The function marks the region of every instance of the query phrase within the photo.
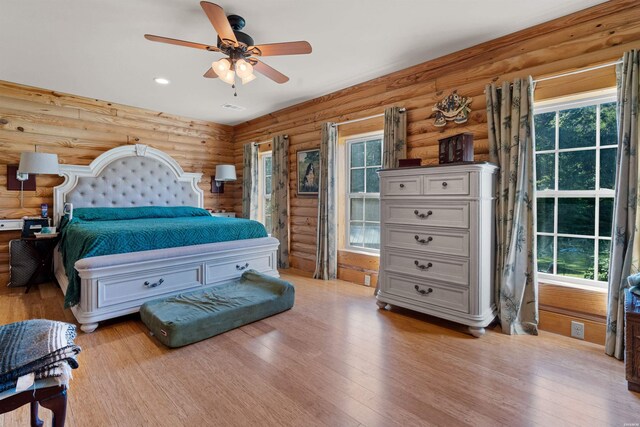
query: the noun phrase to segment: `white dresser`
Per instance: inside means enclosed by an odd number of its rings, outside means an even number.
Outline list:
[[[487,162],[425,167],[390,169],[380,171],[381,211],[381,246],[378,306],[384,309],[388,303],[467,325],[471,334],[478,337],[484,334],[484,328],[492,322],[496,314],[493,283],[494,269],[494,195],[496,166]]]

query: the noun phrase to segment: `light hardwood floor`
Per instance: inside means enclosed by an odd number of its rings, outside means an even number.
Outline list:
[[[475,339],[463,332],[465,328],[400,309],[381,311],[376,308],[371,289],[339,281],[318,281],[288,272],[282,276],[296,285],[296,305],[289,311],[181,349],[169,350],[150,337],[137,314],[102,324],[95,333],[78,335],[77,342],[83,348],[70,390],[67,426],[159,426],[226,425],[365,426],[454,425],[494,426],[499,425],[584,426],[617,425],[640,422],[640,395],[627,392],[623,364],[605,355],[601,346],[544,332],[538,337],[503,335],[494,327],[482,339]],[[0,323],[39,317],[72,321],[71,314],[63,309],[61,292],[49,283],[24,296],[22,289],[0,289]],[[29,424],[27,406],[0,417],[0,427],[25,426]]]

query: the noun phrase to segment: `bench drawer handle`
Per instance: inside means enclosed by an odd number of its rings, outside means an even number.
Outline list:
[[[446,181],[444,182],[442,182],[442,187],[446,188],[448,184]]]
[[[423,219],[427,218],[433,214],[433,213],[430,209],[425,215],[424,213],[420,213],[418,210],[414,210],[414,214],[419,218]]]
[[[414,236],[414,237],[417,242],[421,244],[427,244],[433,240],[433,237],[430,236],[426,239],[419,239],[421,238],[417,235]]]
[[[400,183],[399,186],[400,188],[404,188],[405,186],[405,184],[404,183]]]
[[[414,263],[417,268],[423,271],[425,271],[429,269],[434,265],[430,262],[426,265],[422,264],[420,264],[418,260],[415,260]]]
[[[152,283],[148,282],[150,281],[145,281],[143,285],[149,288],[154,288],[160,286],[164,281],[165,280],[161,278],[158,282]]]
[[[428,290],[420,289],[421,288],[417,285],[415,285],[415,290],[422,295],[427,295],[433,292],[433,289],[431,288],[426,289]]]
[[[242,266],[240,265],[236,265],[236,269],[239,271],[240,271],[244,270],[249,267],[249,263],[247,262],[248,263],[244,263],[246,264]]]

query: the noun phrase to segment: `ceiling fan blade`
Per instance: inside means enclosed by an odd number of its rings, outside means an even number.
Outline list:
[[[151,41],[189,47],[199,49],[218,52],[220,51],[217,47],[193,42],[186,41],[170,38],[160,36],[145,34],[145,38]]]
[[[255,55],[262,56],[291,55],[304,54],[308,54],[312,52],[312,47],[307,41],[296,41],[294,42],[289,42],[266,44],[253,46],[248,49],[250,51]]]
[[[204,73],[203,77],[208,78],[218,78],[218,76],[211,67]]]
[[[289,79],[288,77],[273,68],[258,60],[254,58],[251,58],[253,63],[254,60],[256,64],[253,64],[254,70],[255,70],[269,78],[277,83],[281,84],[286,83]]]
[[[200,4],[221,40],[232,43],[237,47],[238,42],[222,7],[216,4],[204,1],[201,1]]]

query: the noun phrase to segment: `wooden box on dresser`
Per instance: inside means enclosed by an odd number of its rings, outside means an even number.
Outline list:
[[[471,334],[477,337],[484,335],[484,328],[492,322],[496,314],[494,298],[494,200],[496,165],[470,162],[448,165],[380,170],[381,212],[381,240],[378,306],[384,309],[388,303],[467,325]]]

